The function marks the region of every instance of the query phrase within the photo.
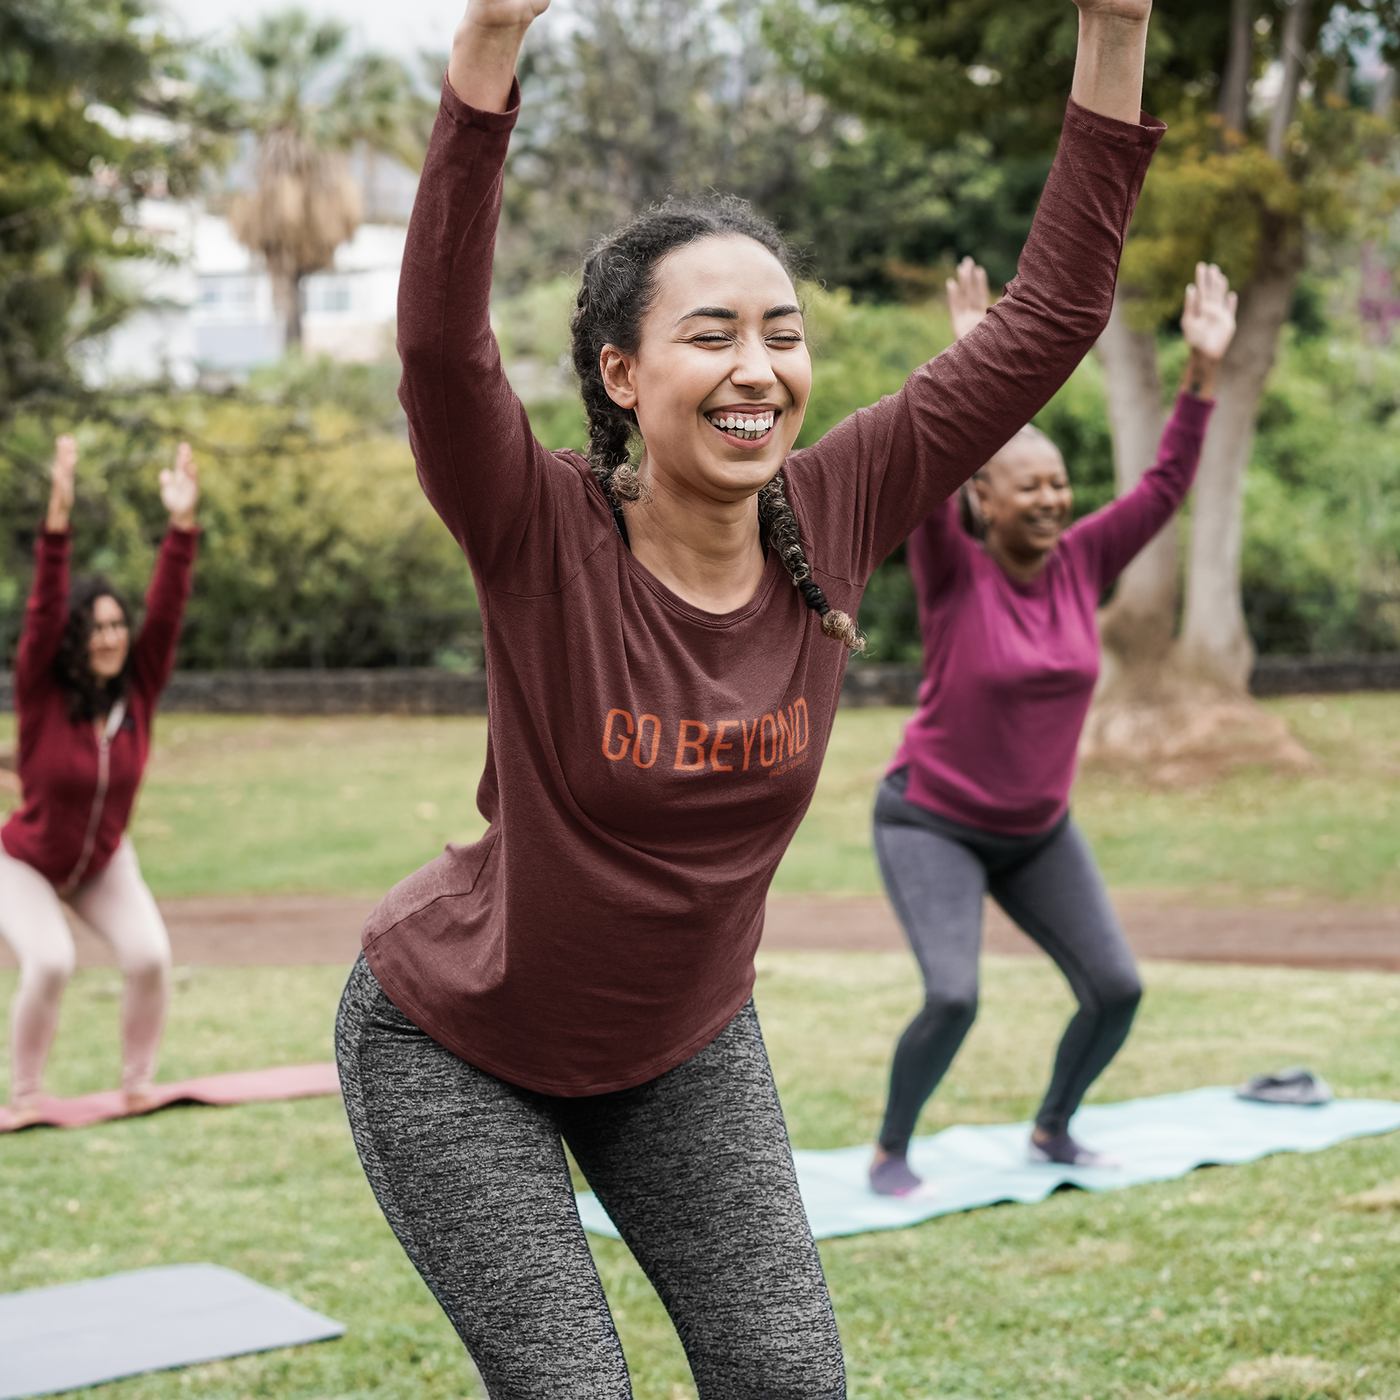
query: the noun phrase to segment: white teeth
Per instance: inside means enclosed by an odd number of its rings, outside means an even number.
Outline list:
[[[772,427],[774,422],[774,415],[770,413],[761,416],[725,415],[709,420],[717,427],[736,435],[757,437],[765,435]]]

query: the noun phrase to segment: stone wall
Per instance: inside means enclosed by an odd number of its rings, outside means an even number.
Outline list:
[[[237,672],[175,672],[163,699],[161,709],[170,713],[341,714],[485,714],[486,684],[484,673],[460,674],[429,668],[249,671]],[[1400,654],[1260,658],[1252,677],[1251,690],[1258,696],[1400,689]],[[844,707],[907,706],[914,704],[920,676],[917,666],[869,665],[849,668],[841,693]],[[0,671],[0,709],[12,708],[11,673]]]

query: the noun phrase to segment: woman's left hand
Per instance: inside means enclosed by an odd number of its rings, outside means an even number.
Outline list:
[[[194,511],[199,495],[198,472],[189,443],[181,442],[177,448],[174,468],[161,470],[159,477],[161,501],[169,513],[171,527],[190,531],[195,525]]]

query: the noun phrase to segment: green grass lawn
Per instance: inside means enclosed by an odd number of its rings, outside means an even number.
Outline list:
[[[913,1229],[823,1242],[821,1249],[845,1342],[853,1397],[1051,1398],[1176,1396],[1296,1400],[1400,1397],[1400,1134],[1098,1196],[1066,1191],[1035,1207],[1004,1206],[929,1222]],[[320,1100],[216,1110],[191,1108],[71,1133],[38,1131],[0,1140],[0,1278],[13,1290],[159,1263],[205,1260],[236,1268],[346,1322],[348,1335],[335,1342],[134,1379],[91,1393],[105,1400],[333,1400],[438,1400],[476,1393],[455,1337],[392,1239],[359,1172],[338,1101]],[[1104,1100],[1224,1082],[1300,1060],[1314,1066],[1344,1095],[1400,1097],[1400,976],[1149,964],[1147,997],[1133,1038],[1093,1095]],[[869,1139],[876,1125],[889,1046],[917,1000],[909,962],[899,954],[763,955],[757,995],[795,1145],[825,1148]],[[162,1077],[328,1057],[339,969],[208,969],[183,976],[175,996]],[[1035,1104],[1069,1000],[1056,973],[1039,959],[988,959],[982,1016],[922,1125],[1021,1119]],[[594,1242],[641,1400],[693,1397],[680,1349],[658,1302],[621,1244]],[[80,973],[67,997],[51,1082],[62,1093],[115,1082],[117,981],[109,969]],[[8,999],[14,974],[1,974],[0,999]],[[1354,1198],[1395,1182],[1367,1204]]]
[[[293,891],[377,894],[438,853],[446,841],[472,840],[483,828],[474,799],[485,751],[485,720],[465,718],[292,719],[171,715],[162,718],[133,833],[148,878],[159,895]],[[1400,903],[1400,695],[1372,694],[1270,701],[1318,759],[1317,771],[1299,777],[1247,769],[1203,790],[1160,791],[1112,774],[1086,773],[1075,788],[1074,811],[1092,839],[1110,884],[1121,889],[1173,891],[1213,903],[1352,899],[1378,903]],[[908,715],[902,710],[840,711],[813,806],[777,875],[776,891],[878,893],[880,888],[868,840],[872,795]],[[0,718],[0,739],[12,734],[13,719]]]

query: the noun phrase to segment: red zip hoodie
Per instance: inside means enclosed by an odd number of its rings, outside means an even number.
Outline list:
[[[59,889],[71,889],[100,873],[110,861],[127,826],[149,752],[151,724],[157,702],[172,670],[197,547],[198,532],[172,529],[165,536],[147,598],[145,621],[133,642],[124,718],[105,755],[94,724],[69,719],[66,694],[56,678],[54,664],[68,616],[70,532],[42,532],[36,542],[36,568],[15,667],[14,691],[19,730],[17,766],[24,802],[0,830],[0,842],[8,854],[31,865]]]

